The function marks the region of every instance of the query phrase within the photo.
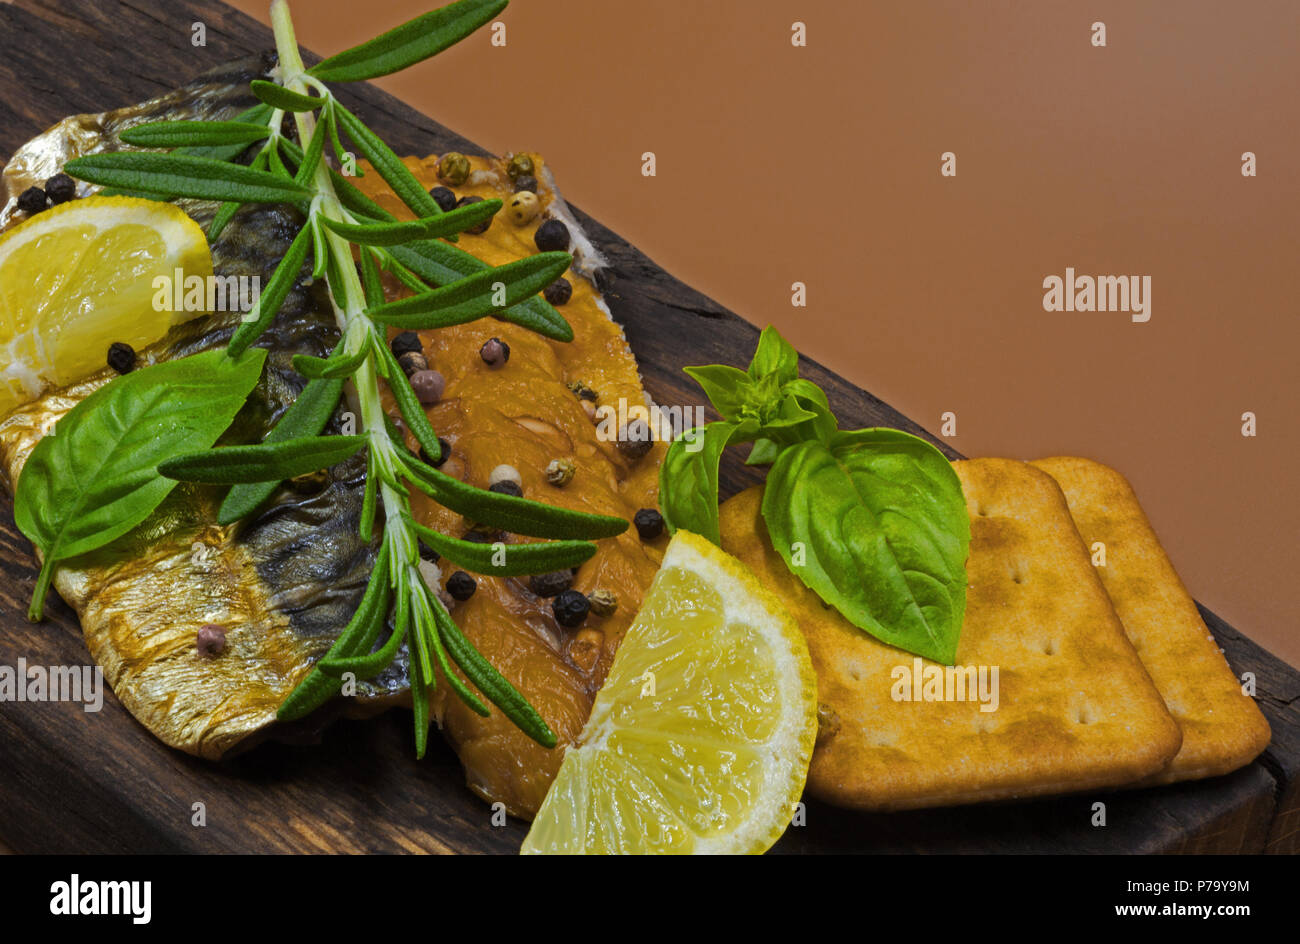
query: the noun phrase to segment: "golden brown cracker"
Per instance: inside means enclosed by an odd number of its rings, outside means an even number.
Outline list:
[[[1055,456],[1031,463],[1054,477],[1064,493],[1077,528],[1089,549],[1104,544],[1105,564],[1095,568],[1139,656],[1184,735],[1180,751],[1165,770],[1154,776],[1151,782],[1164,783],[1218,775],[1248,764],[1267,746],[1271,733],[1267,722],[1226,661],[1165,552],[1128,481],[1114,469],[1088,459]]]
[[[1048,475],[1015,460],[983,459],[954,462],[971,514],[972,540],[967,570],[969,588],[957,664],[998,670],[997,710],[981,711],[981,701],[895,701],[896,669],[911,671],[915,656],[880,642],[850,624],[798,581],[772,547],[760,517],[761,490],[751,488],[722,505],[723,547],[743,560],[787,601],[805,633],[818,677],[823,724],[808,780],[810,793],[836,805],[877,810],[894,810],[1022,797],[1115,786],[1159,772],[1178,750],[1181,735],[1137,657],[1093,569],[1059,488]],[[924,668],[943,669],[937,663],[921,660]]]

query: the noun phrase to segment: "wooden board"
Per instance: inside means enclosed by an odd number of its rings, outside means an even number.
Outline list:
[[[0,838],[19,852],[431,851],[513,853],[524,835],[524,823],[491,824],[491,811],[464,787],[458,760],[435,736],[422,763],[411,756],[409,713],[396,712],[369,722],[344,721],[327,728],[316,745],[266,744],[218,765],[165,749],[109,695],[99,714],[85,714],[78,705],[0,703]],[[1300,675],[1206,611],[1205,618],[1236,669],[1257,674],[1260,704],[1273,727],[1273,744],[1260,761],[1228,777],[1155,789],[1015,804],[866,816],[809,803],[806,825],[790,829],[775,852],[1294,852],[1300,849]],[[163,92],[210,66],[272,46],[269,30],[220,3],[191,0],[22,0],[0,7],[0,155],[7,157],[16,147],[63,116],[132,104]],[[638,250],[575,208],[587,231],[613,264],[606,292],[615,317],[624,325],[651,395],[662,404],[695,404],[702,397],[680,370],[687,363],[730,362],[743,366],[756,341],[757,329],[666,273]],[[9,503],[0,499],[0,664],[84,664],[88,658],[74,614],[52,595],[48,621],[32,626],[24,617],[36,573],[31,547],[15,528]],[[341,97],[402,153],[483,150],[375,89],[344,87]],[[890,425],[923,435],[919,427],[879,400],[806,359],[800,370],[825,389],[844,426]],[[755,479],[732,455],[722,469],[727,495]],[[207,25],[207,48],[188,45],[189,24],[200,19]],[[1091,826],[1093,801],[1107,803],[1107,826]],[[206,826],[191,824],[198,803],[204,804]]]

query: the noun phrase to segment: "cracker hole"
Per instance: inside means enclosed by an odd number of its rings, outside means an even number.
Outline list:
[[[1075,717],[1076,723],[1086,725],[1094,723],[1097,719],[1090,706],[1083,704],[1076,708]]]
[[[1052,639],[1047,639],[1042,645],[1042,650],[1044,654],[1051,656],[1057,654],[1059,651],[1059,646],[1056,640]]]

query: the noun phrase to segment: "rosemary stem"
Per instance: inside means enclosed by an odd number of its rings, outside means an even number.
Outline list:
[[[378,331],[365,312],[364,292],[354,263],[350,244],[331,229],[325,228],[325,241],[340,276],[341,286],[329,285],[331,296],[338,292],[343,297],[334,299],[340,330],[347,338],[359,337],[367,340],[375,334],[383,344],[386,332]],[[400,462],[385,423],[373,350],[353,376],[362,426],[378,466],[389,478]],[[394,569],[414,570],[418,556],[417,539],[409,517],[409,498],[385,480],[380,484],[380,496],[385,513],[384,538],[391,542]],[[283,85],[295,91],[306,91],[305,70],[298,47],[287,0],[272,0],[271,15]],[[313,210],[333,220],[346,221],[347,217],[334,188],[327,163],[322,158],[315,171],[313,183],[320,199]],[[296,112],[295,118],[299,139],[305,146],[315,129],[316,121],[313,112]],[[359,322],[364,323],[365,331],[352,327]],[[422,579],[417,570],[411,579]]]

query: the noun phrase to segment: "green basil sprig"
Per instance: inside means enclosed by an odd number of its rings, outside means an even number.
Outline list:
[[[69,559],[96,549],[127,533],[151,514],[178,483],[155,474],[155,466],[173,456],[212,445],[227,428],[256,383],[267,352],[258,349],[234,360],[218,349],[134,371],[103,386],[72,408],[35,447],[20,474],[15,497],[15,523],[42,552],[42,564],[28,618],[41,619],[44,600],[57,566]]]
[[[970,537],[969,520],[959,481],[948,460],[930,442],[891,428],[840,431],[823,390],[798,376],[797,353],[772,327],[765,328],[747,371],[720,364],[685,369],[699,383],[723,419],[691,431],[671,444],[660,472],[660,506],[670,530],[684,527],[720,544],[718,517],[718,466],[727,445],[753,442],[748,464],[771,464],[764,491],[761,514],[774,547],[795,575],[850,622],[879,639],[913,653],[950,665],[954,661],[965,608],[966,566]]]

